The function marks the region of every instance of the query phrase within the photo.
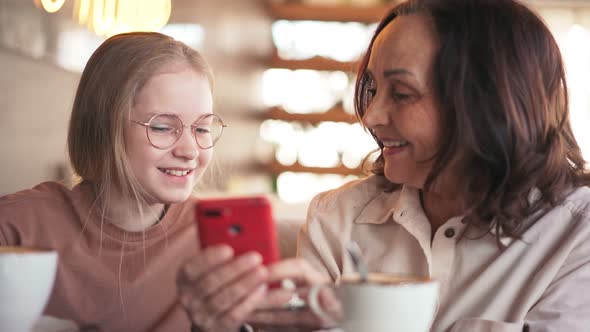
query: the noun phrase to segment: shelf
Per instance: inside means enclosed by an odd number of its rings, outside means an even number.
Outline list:
[[[357,115],[350,114],[344,111],[341,104],[339,103],[329,110],[322,113],[309,113],[305,114],[295,113],[289,113],[279,106],[273,107],[264,113],[262,117],[265,119],[281,120],[291,122],[298,122],[316,124],[327,121],[350,123],[350,124],[358,122],[356,116]]]
[[[341,62],[324,57],[318,56],[312,58],[301,60],[289,60],[280,58],[276,52],[275,52],[271,58],[269,66],[273,68],[281,68],[294,70],[301,69],[306,69],[322,71],[341,71],[355,73],[358,67],[358,62],[354,61],[350,62]]]
[[[353,5],[309,5],[297,3],[278,3],[274,1],[267,1],[271,15],[274,19],[295,20],[309,20],[326,21],[349,22],[374,23],[380,21],[382,18],[394,4],[387,4],[367,6]]]
[[[318,5],[306,4],[302,1],[290,0],[280,1],[265,0],[266,5],[272,20],[310,21],[343,22],[357,22],[367,24],[379,22],[389,11],[394,5],[403,0],[393,0],[386,4],[381,4],[366,6],[348,4],[334,5]],[[325,122],[337,122],[353,124],[358,122],[356,115],[345,112],[341,102],[323,113],[310,113],[306,114],[290,113],[281,107],[272,107],[261,114],[260,118],[315,125]],[[276,48],[265,63],[265,67],[295,70],[304,69],[322,71],[341,71],[355,74],[360,63],[357,61],[340,62],[329,58],[318,56],[302,60],[289,60],[279,57]],[[334,167],[309,167],[302,165],[298,162],[292,165],[282,165],[276,159],[262,166],[265,171],[275,175],[287,172],[323,174],[350,175],[364,176],[363,168],[349,168],[342,164]]]
[[[306,173],[325,174],[348,175],[354,175],[363,176],[365,175],[361,168],[357,168],[353,169],[345,167],[344,165],[333,167],[307,167],[302,165],[297,162],[292,165],[283,165],[273,160],[270,164],[266,165],[266,169],[273,174],[280,174],[284,172]]]

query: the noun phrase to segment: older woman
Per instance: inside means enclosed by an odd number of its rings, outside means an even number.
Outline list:
[[[590,260],[589,175],[569,123],[567,90],[563,62],[556,42],[543,22],[526,7],[512,0],[410,0],[394,8],[380,23],[360,67],[355,96],[357,114],[380,146],[379,156],[373,166],[374,175],[318,196],[311,202],[307,223],[300,233],[298,255],[312,265],[293,275],[312,283],[319,279],[317,272],[336,281],[352,270],[341,249],[351,239],[359,243],[366,257],[371,271],[434,277],[441,282],[439,305],[431,331],[522,331],[527,324],[532,331],[587,331],[590,324]],[[257,314],[252,320],[273,320],[273,316]],[[285,315],[276,314],[274,321],[287,322]],[[276,269],[269,272],[270,277],[278,273]]]

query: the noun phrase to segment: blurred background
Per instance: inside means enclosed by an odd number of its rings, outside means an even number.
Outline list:
[[[354,120],[351,102],[357,60],[363,53],[378,20],[396,1],[367,0],[39,0],[0,0],[0,189],[0,195],[31,187],[42,181],[55,180],[72,183],[66,150],[67,126],[75,91],[82,69],[94,49],[107,37],[116,33],[137,30],[160,31],[184,42],[203,53],[213,68],[216,77],[215,108],[229,126],[216,147],[216,163],[211,176],[199,189],[202,193],[229,195],[265,193],[273,198],[276,212],[283,218],[304,219],[307,202],[318,192],[334,188],[363,174],[360,169],[363,158],[377,146]],[[566,61],[570,91],[573,127],[586,158],[590,158],[590,80],[590,0],[531,0],[525,1],[543,17],[555,35]]]

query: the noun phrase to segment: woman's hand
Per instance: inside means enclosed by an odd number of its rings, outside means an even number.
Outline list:
[[[248,317],[248,323],[261,327],[266,331],[313,331],[330,326],[333,322],[323,322],[306,306],[290,310],[286,305],[295,293],[303,300],[307,299],[308,290],[313,286],[331,281],[312,268],[304,259],[297,259],[289,259],[278,262],[268,267],[268,279],[270,283],[276,283],[288,279],[294,282],[297,287],[293,289],[278,288],[269,290],[267,295],[256,311]],[[322,306],[333,312],[340,312],[340,304],[330,289],[326,288],[320,291],[319,299]]]
[[[257,253],[249,253],[235,257],[231,248],[225,244],[204,249],[184,266],[179,273],[178,280],[179,298],[193,323],[198,326],[201,330],[209,332],[224,331],[237,331],[249,315],[262,304],[266,297],[269,272],[262,264],[262,257]]]

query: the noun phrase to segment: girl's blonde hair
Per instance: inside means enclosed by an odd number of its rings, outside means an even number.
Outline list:
[[[125,148],[125,130],[136,95],[147,81],[166,65],[189,66],[206,77],[213,90],[213,76],[210,67],[200,54],[183,43],[163,34],[152,32],[133,32],[113,36],[105,41],[91,56],[82,74],[77,91],[69,124],[68,141],[69,155],[73,169],[82,181],[90,182],[97,192],[98,198],[117,189],[124,198],[133,198],[139,205],[148,195],[139,184],[131,169]]]

